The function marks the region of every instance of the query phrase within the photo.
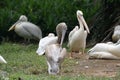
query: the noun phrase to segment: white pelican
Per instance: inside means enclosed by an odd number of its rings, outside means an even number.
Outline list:
[[[0,55],[0,63],[7,63],[5,59]]]
[[[115,42],[117,42],[120,38],[120,25],[117,25],[114,30],[114,32],[112,36],[112,40]]]
[[[45,54],[47,61],[48,66],[48,70],[49,74],[58,74],[60,70],[61,64],[63,61],[67,52],[66,49],[67,48],[62,48],[62,45],[65,34],[67,29],[67,25],[63,22],[64,23],[59,23],[56,28],[56,30],[58,38],[57,43],[55,44],[48,45],[45,50]]]
[[[53,44],[57,43],[58,37],[53,34],[54,33],[49,33],[48,36],[44,37],[45,38],[40,39],[38,48],[36,52],[38,55],[43,55],[45,53],[45,49],[47,45]]]
[[[104,59],[120,59],[120,45],[118,41],[117,43],[113,44],[109,43],[111,44],[107,43],[99,43],[97,44],[92,48],[88,51],[89,58],[93,58]]]
[[[13,27],[10,27],[8,31],[12,30],[16,30],[14,31],[20,36],[24,38],[26,39],[24,40],[29,39],[35,39],[40,40],[42,37],[42,33],[40,28],[36,25],[27,21],[27,17],[25,15],[21,15],[19,19],[16,23],[11,26]]]
[[[86,43],[87,33],[90,33],[89,29],[84,19],[82,11],[78,10],[77,13],[77,17],[79,24],[80,28],[78,30],[78,27],[75,28],[70,32],[69,37],[69,41],[68,46],[70,47],[71,55],[72,58],[72,51],[75,52],[79,52],[81,48],[82,50],[82,52],[83,54],[86,46]],[[84,26],[85,28],[87,30],[84,30]]]

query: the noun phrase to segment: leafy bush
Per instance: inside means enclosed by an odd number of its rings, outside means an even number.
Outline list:
[[[93,1],[89,0],[1,0],[0,3],[0,16],[1,14],[0,21],[0,36],[5,38],[8,37],[10,39],[15,40],[19,37],[13,32],[9,32],[7,31],[12,24],[13,24],[19,19],[20,15],[24,14],[25,15],[27,16],[29,21],[39,26],[41,29],[43,33],[43,36],[47,35],[50,32],[54,32],[55,34],[55,28],[57,24],[64,21],[68,26],[68,34],[70,30],[73,29],[74,26],[78,24],[78,22],[76,18],[76,12],[78,9],[83,11],[85,19],[86,19],[88,23],[90,23],[89,22],[96,12],[98,10],[99,6],[98,0]]]
[[[95,41],[95,43],[103,41],[101,42],[104,42],[110,40],[111,40],[111,38],[114,28],[116,25],[120,25],[120,10],[119,3],[120,5],[120,0],[102,0],[101,2],[101,6],[99,11],[97,12],[96,17],[94,24],[91,28],[91,32],[90,36],[92,37],[89,39],[93,41],[91,42]]]

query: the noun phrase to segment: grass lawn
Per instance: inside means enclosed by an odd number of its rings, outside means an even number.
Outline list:
[[[49,75],[47,72],[47,66],[45,56],[39,56],[36,54],[36,50],[38,46],[37,44],[32,44],[26,45],[18,43],[9,43],[5,42],[1,44],[0,45],[0,55],[1,55],[6,59],[7,63],[8,64],[0,64],[0,80],[22,80],[20,79],[25,80],[113,80],[112,78],[102,77],[85,76],[80,74],[76,75],[71,75],[69,74],[73,71],[71,71],[71,66],[74,66],[76,61],[77,60],[71,59],[66,58],[62,65],[62,71],[61,74],[57,75]],[[2,79],[5,77],[6,79]],[[65,73],[62,74],[62,72],[63,72]],[[7,79],[8,77],[10,79]],[[117,80],[117,78],[115,79]]]

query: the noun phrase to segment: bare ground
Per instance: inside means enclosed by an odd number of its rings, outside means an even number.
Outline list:
[[[76,60],[75,65],[70,66],[71,68],[70,72],[69,70],[68,72],[63,70],[62,74],[63,72],[63,74],[78,75],[78,76],[82,74],[83,75],[88,76],[92,76],[107,77],[115,77],[116,76],[119,71],[120,73],[120,60],[112,60],[98,59],[88,59],[88,56],[84,54],[85,55],[75,54],[74,55],[74,59]]]

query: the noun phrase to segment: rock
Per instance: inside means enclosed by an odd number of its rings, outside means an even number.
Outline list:
[[[120,67],[120,64],[116,64],[116,67]]]
[[[87,66],[83,66],[87,69],[90,67]]]

